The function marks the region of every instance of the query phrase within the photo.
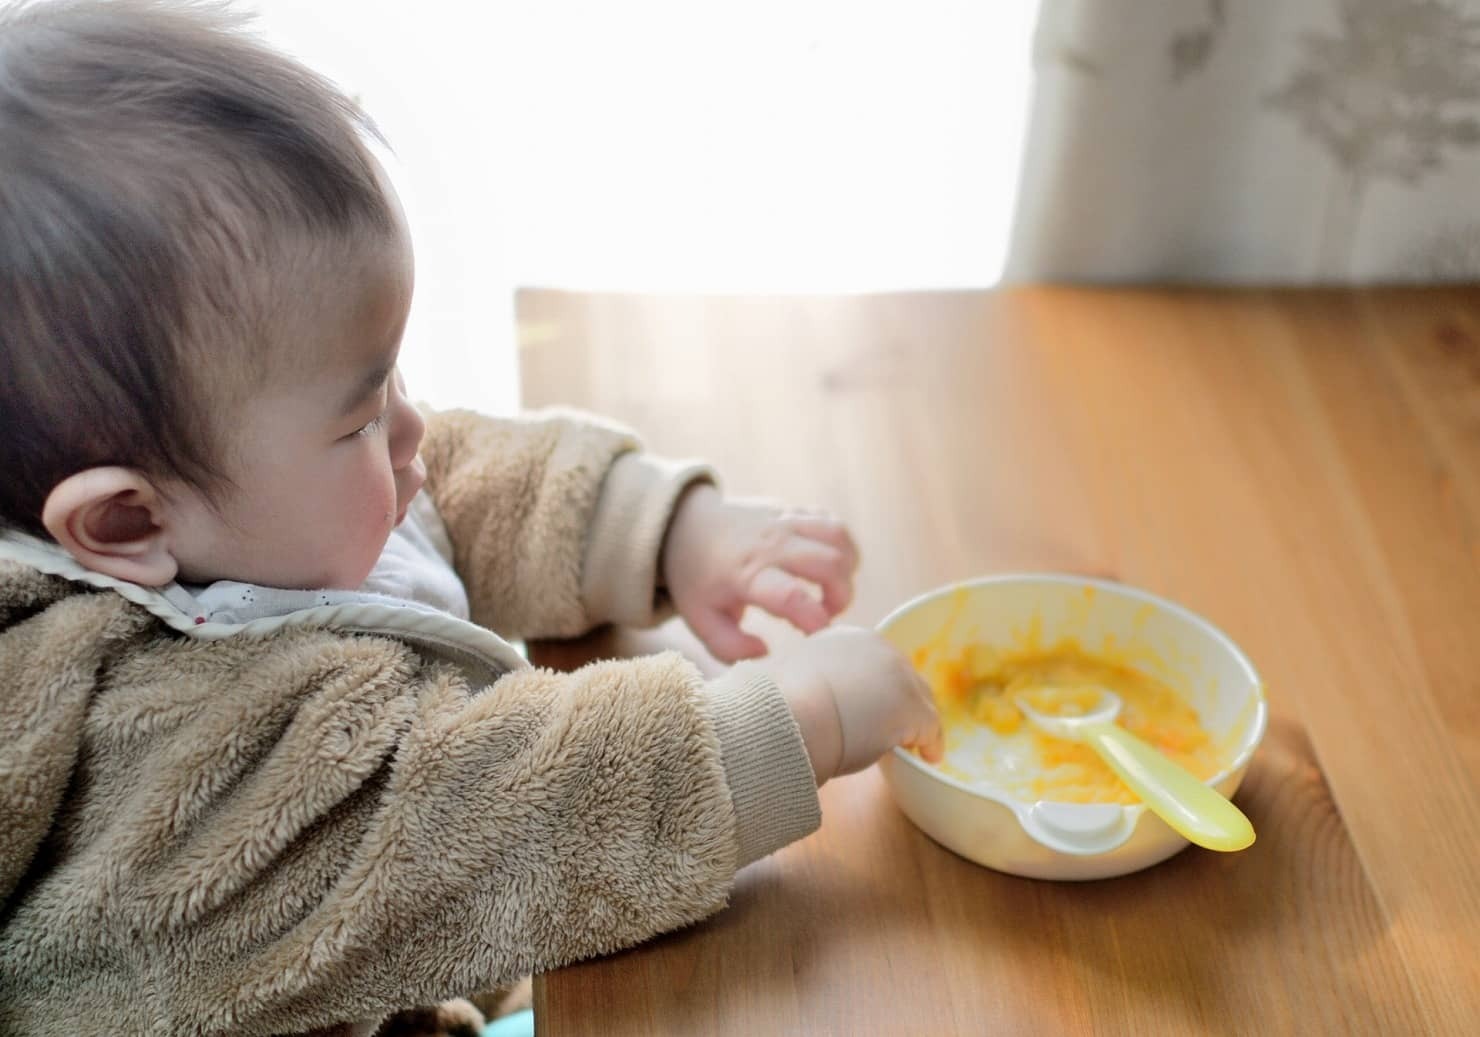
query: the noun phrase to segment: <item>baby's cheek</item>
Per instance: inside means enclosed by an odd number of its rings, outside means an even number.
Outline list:
[[[346,529],[338,546],[342,579],[349,581],[350,586],[357,586],[367,578],[383,552],[393,526],[394,516],[386,517],[383,507],[365,508],[352,521],[351,527]]]
[[[351,545],[359,563],[367,572],[381,553],[395,522],[396,498],[393,481],[380,478],[377,472],[373,477],[364,478],[358,488],[359,492],[346,499],[355,501],[355,513],[342,533],[347,547]]]
[[[362,466],[356,477],[356,493],[352,496],[358,503],[361,523],[371,529],[379,530],[384,528],[388,515],[393,520],[396,507],[396,493],[393,473],[384,464],[378,464],[372,457],[362,461]]]
[[[393,481],[378,486],[372,500],[366,509],[363,527],[382,543],[394,527],[397,508],[396,492]]]

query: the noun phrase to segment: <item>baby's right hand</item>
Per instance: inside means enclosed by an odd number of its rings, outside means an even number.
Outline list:
[[[943,737],[930,689],[902,654],[871,630],[847,626],[830,628],[752,664],[766,671],[777,682],[799,725],[819,786],[831,778],[863,769],[897,745],[917,748],[927,761],[938,762],[943,755]]]

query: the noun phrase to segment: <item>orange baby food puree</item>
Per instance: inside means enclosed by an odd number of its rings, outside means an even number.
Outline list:
[[[1117,722],[1205,781],[1221,766],[1217,747],[1202,726],[1194,709],[1170,686],[1128,665],[1086,651],[1070,639],[1049,647],[1002,651],[983,645],[970,645],[958,655],[930,666],[926,672],[948,733],[954,726],[980,724],[1004,739],[1030,738],[1040,771],[1025,779],[1023,791],[1039,799],[1087,803],[1134,803],[1138,799],[1087,745],[1047,736],[1031,728],[1011,699],[1020,694],[1051,705],[1050,712],[1076,713],[1092,707],[1099,695],[1090,688],[1099,685],[1119,695],[1124,704]]]

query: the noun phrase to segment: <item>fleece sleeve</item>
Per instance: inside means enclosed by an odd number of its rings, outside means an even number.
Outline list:
[[[447,528],[453,549],[453,562],[468,591],[473,620],[511,637],[573,637],[607,621],[642,626],[654,621],[659,604],[659,557],[669,518],[685,487],[713,476],[702,464],[662,462],[639,452],[639,443],[629,431],[595,418],[566,411],[539,412],[513,419],[492,418],[465,411],[430,413],[422,453],[428,472],[427,488]]]
[[[168,636],[139,651],[149,623],[120,615],[114,603],[94,595],[56,619],[54,636],[90,640],[103,666],[54,667],[58,680],[91,682],[79,753],[88,780],[71,785],[47,864],[8,900],[0,944],[0,1031],[33,1033],[122,1032],[255,1035],[297,1032],[463,994],[625,946],[702,918],[723,906],[737,867],[809,832],[818,822],[816,795],[798,733],[774,684],[742,667],[711,683],[676,653],[592,665],[570,674],[523,669],[481,689],[392,639],[306,630],[204,645]]]

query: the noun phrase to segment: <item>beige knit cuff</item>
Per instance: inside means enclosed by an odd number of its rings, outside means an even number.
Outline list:
[[[757,669],[741,664],[710,682],[706,688],[711,715],[721,747],[722,759],[736,817],[737,869],[810,834],[820,826],[821,814],[814,772],[799,729],[775,681]]]
[[[659,556],[675,503],[687,487],[698,481],[716,481],[713,471],[701,463],[666,461],[633,451],[616,458],[604,480],[592,519],[583,560],[581,597],[591,623],[616,623],[631,626],[649,626],[657,621]]]

